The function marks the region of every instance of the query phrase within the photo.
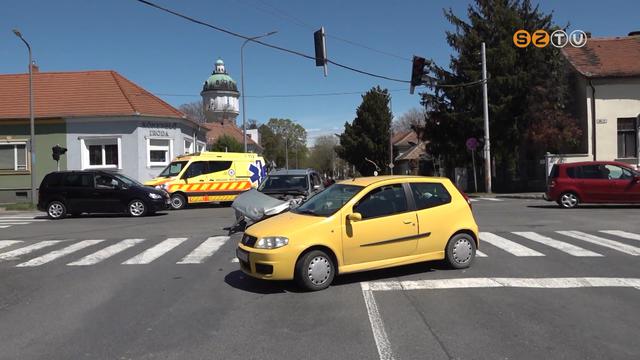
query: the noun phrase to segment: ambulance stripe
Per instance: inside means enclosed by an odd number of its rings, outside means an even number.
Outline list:
[[[214,183],[209,190],[217,190],[217,188],[218,188],[220,184],[218,183]]]
[[[231,183],[228,189],[228,190],[232,190],[236,188],[238,185],[238,183],[236,182],[232,182],[234,183]]]
[[[211,185],[210,183],[205,183],[204,185],[203,183],[200,189],[200,191],[207,191]]]
[[[229,183],[222,183],[220,187],[219,186],[219,190],[223,190],[227,189],[227,188],[229,185]]]
[[[196,191],[202,186],[199,184],[193,184],[195,185],[191,185],[190,190],[191,191]]]

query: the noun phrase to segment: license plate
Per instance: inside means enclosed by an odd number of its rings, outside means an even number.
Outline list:
[[[249,253],[243,249],[237,248],[236,253],[237,258],[241,261],[248,263],[249,261]]]

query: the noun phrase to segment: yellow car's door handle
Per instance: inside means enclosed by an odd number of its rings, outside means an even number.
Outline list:
[[[414,222],[411,220],[404,220],[403,223],[406,224],[411,224]]]

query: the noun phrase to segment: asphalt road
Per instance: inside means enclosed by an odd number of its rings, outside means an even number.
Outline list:
[[[545,201],[505,199],[501,201],[478,199],[472,204],[485,241],[481,241],[482,256],[468,270],[450,270],[439,262],[340,276],[328,290],[305,294],[288,282],[263,282],[244,277],[234,260],[236,237],[226,239],[223,228],[234,220],[229,208],[197,208],[140,219],[95,216],[52,221],[37,221],[29,214],[0,213],[0,359],[452,359],[639,359],[640,351],[637,336],[640,332],[640,225],[637,221],[640,207],[610,206],[562,210]]]

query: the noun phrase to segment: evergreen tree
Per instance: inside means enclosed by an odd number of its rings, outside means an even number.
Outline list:
[[[230,152],[244,152],[244,145],[239,142],[234,138],[230,136],[222,134],[210,147],[211,151]]]
[[[567,103],[567,72],[560,51],[551,45],[541,48],[530,45],[524,49],[518,48],[512,43],[515,30],[524,29],[532,33],[538,29],[545,29],[550,33],[557,28],[552,22],[552,15],[543,13],[528,0],[477,0],[467,8],[468,21],[456,16],[451,9],[445,11],[445,16],[456,29],[446,33],[447,42],[456,52],[451,58],[449,69],[434,65],[430,68],[438,84],[459,84],[472,83],[481,79],[481,42],[486,43],[491,144],[492,156],[496,159],[498,182],[505,184],[518,176],[526,176],[525,162],[536,161],[543,152],[564,145],[576,145],[581,134],[574,119],[567,115],[564,110]],[[482,86],[478,85],[451,87],[435,87],[434,92],[421,94],[427,117],[423,131],[424,137],[428,142],[427,149],[430,153],[443,159],[447,167],[466,165],[469,156],[465,147],[465,140],[470,137],[483,138]],[[541,134],[554,134],[554,144],[550,144]]]
[[[390,98],[389,91],[378,86],[370,90],[362,96],[362,102],[356,111],[356,117],[351,124],[345,123],[344,133],[340,135],[340,144],[336,149],[337,154],[343,159],[356,167],[357,171],[364,175],[372,175],[376,167],[365,159],[368,159],[376,163],[383,172],[388,172],[389,154],[389,135],[392,116],[389,106]]]

